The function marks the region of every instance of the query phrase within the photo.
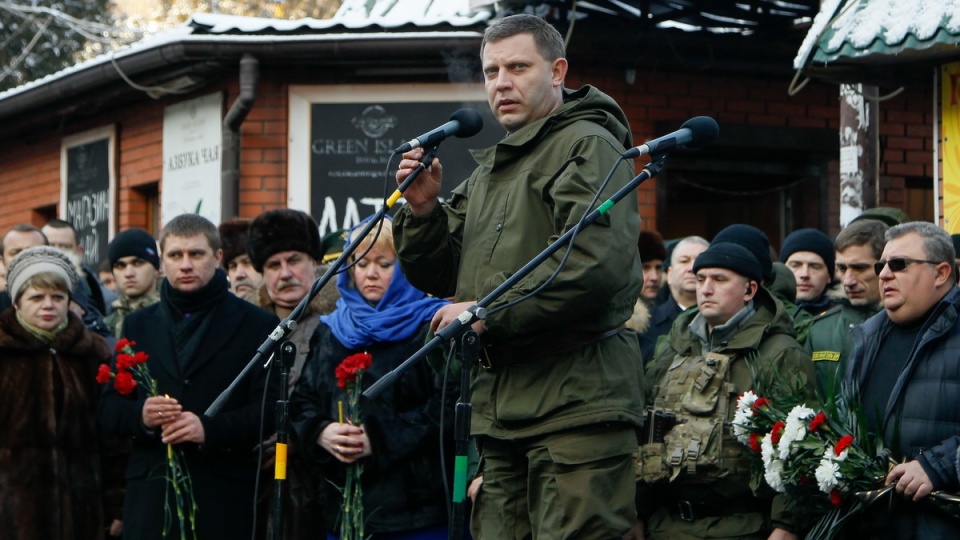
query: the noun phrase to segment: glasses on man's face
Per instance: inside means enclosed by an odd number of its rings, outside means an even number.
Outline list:
[[[879,276],[885,266],[888,266],[892,272],[901,272],[905,270],[909,264],[916,263],[921,263],[937,265],[941,263],[939,261],[923,260],[907,258],[894,258],[886,261],[880,260],[874,264],[874,269],[877,275]]]

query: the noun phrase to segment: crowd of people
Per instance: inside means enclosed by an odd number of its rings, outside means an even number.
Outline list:
[[[763,231],[749,224],[731,224],[708,240],[698,235],[666,241],[655,231],[642,230],[636,200],[628,197],[489,304],[482,316],[466,321],[462,315],[586,214],[611,165],[632,144],[629,123],[617,103],[593,86],[567,90],[564,41],[556,30],[534,15],[513,15],[496,21],[484,33],[480,52],[489,106],[507,135],[492,148],[474,154],[479,167],[441,201],[442,165],[435,157],[405,193],[406,204],[365,237],[359,227],[323,238],[309,214],[287,208],[217,224],[191,213],[170,219],[156,239],[143,229],[128,229],[114,236],[99,275],[80,263],[76,232],[64,221],[12,227],[1,239],[5,284],[0,300],[0,532],[13,539],[339,538],[348,466],[362,464],[363,520],[368,538],[394,540],[447,538],[451,524],[449,500],[454,469],[469,476],[470,536],[479,539],[801,538],[812,525],[788,494],[778,494],[754,482],[752,450],[736,440],[731,426],[739,395],[769,383],[788,386],[823,404],[851,384],[858,388],[866,423],[895,464],[881,484],[895,485],[893,496],[847,522],[841,534],[859,538],[960,538],[960,520],[925,502],[932,492],[960,489],[960,364],[952,352],[960,336],[957,240],[932,223],[912,222],[891,209],[867,211],[833,238],[815,228],[788,234],[777,254]],[[480,364],[471,371],[473,458],[468,466],[453,459],[455,382],[444,388],[443,362],[416,364],[376,399],[361,398],[362,421],[343,418],[349,396],[338,371],[344,360],[362,353],[372,358],[357,384],[367,388],[458,318],[481,336]],[[346,268],[310,301],[288,339],[297,346],[288,381],[291,437],[279,452],[273,404],[284,394],[278,368],[243,370],[263,342],[307,296],[329,256],[356,246]],[[175,449],[189,472],[195,518],[188,532],[171,526],[170,503],[176,499],[164,471]],[[117,342],[143,354],[153,383],[129,387],[101,378],[104,363],[119,377]],[[281,459],[287,466],[281,519],[275,520],[273,466]],[[419,147],[403,154],[395,178],[402,183],[427,154]],[[610,194],[635,175],[625,162],[610,175]],[[240,381],[215,416],[205,411],[234,381]]]

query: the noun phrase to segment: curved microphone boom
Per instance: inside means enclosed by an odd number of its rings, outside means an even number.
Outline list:
[[[657,155],[678,148],[689,150],[697,150],[708,144],[712,143],[719,135],[719,128],[717,123],[713,118],[706,116],[699,116],[690,119],[682,124],[681,129],[628,150],[623,155],[623,159],[631,159],[648,154]]]
[[[416,148],[435,145],[450,136],[464,138],[476,135],[483,128],[483,118],[475,109],[464,108],[456,111],[450,116],[450,121],[431,131],[417,137],[401,145],[394,150],[394,154],[400,154]]]

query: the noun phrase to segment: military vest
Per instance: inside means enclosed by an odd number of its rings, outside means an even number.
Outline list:
[[[730,373],[736,363],[738,369],[745,369],[745,362],[736,356],[712,352],[699,356],[677,356],[667,370],[656,392],[656,399],[653,409],[646,414],[649,425],[644,428],[648,437],[642,443],[637,462],[637,478],[649,484],[662,480],[675,481],[679,479],[685,483],[707,483],[731,476],[749,479],[750,470],[745,447],[733,436],[730,424],[739,392],[730,379]]]

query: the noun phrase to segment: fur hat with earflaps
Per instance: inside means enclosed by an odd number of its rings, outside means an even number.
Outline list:
[[[254,219],[250,226],[247,242],[247,252],[255,269],[262,274],[264,262],[274,254],[285,251],[299,251],[307,254],[319,263],[323,257],[319,229],[312,217],[301,211],[289,209],[278,209],[265,212]]]

